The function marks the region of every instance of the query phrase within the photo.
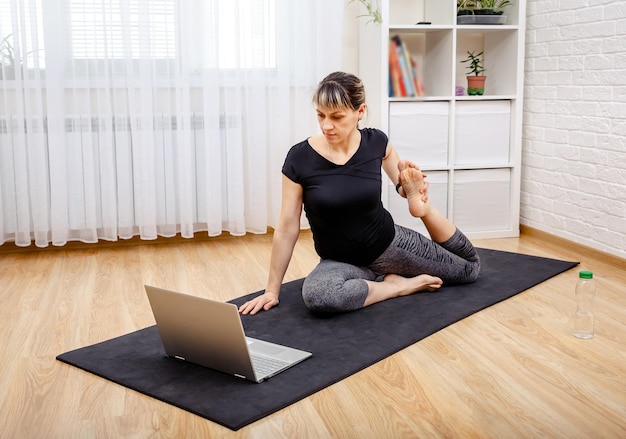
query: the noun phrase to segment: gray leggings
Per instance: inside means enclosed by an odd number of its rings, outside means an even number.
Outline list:
[[[311,310],[321,312],[336,312],[349,311],[362,308],[368,293],[368,286],[365,281],[381,281],[384,275],[395,273],[409,278],[422,274],[427,274],[441,278],[445,285],[468,283],[476,280],[480,270],[480,260],[475,248],[463,233],[458,229],[450,239],[442,243],[436,243],[414,230],[396,225],[395,236],[391,244],[376,260],[366,267],[360,267],[327,259],[322,260],[306,278],[302,290],[304,302]]]

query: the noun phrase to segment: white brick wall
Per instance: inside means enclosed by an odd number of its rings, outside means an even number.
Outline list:
[[[521,216],[520,223],[626,259],[626,0],[527,0],[527,17]]]

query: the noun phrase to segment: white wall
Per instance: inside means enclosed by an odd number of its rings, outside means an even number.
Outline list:
[[[365,18],[357,18],[360,13],[359,8],[359,3],[356,1],[344,0],[343,25],[342,56],[342,70],[351,73],[358,75],[359,61],[359,21]]]
[[[521,223],[590,247],[626,258],[626,1],[620,0],[528,0],[527,13]]]

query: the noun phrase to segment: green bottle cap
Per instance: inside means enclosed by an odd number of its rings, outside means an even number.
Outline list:
[[[593,277],[593,273],[590,271],[580,271],[579,274],[579,278],[586,279],[592,279]]]

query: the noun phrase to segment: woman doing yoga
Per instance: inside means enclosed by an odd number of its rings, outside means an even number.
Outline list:
[[[366,111],[364,87],[360,79],[352,74],[335,71],[320,82],[313,98],[321,133],[296,144],[289,150],[282,169],[282,204],[279,219],[274,233],[268,282],[264,293],[240,306],[242,314],[254,314],[278,305],[280,289],[300,231],[300,219],[303,207],[307,216],[320,262],[306,278],[302,290],[303,301],[311,310],[321,312],[341,312],[355,310],[381,301],[422,291],[435,291],[443,285],[473,282],[479,274],[480,262],[476,250],[464,234],[429,202],[425,177],[417,165],[401,159],[382,131],[370,128],[359,129],[358,124]],[[382,177],[381,168],[397,186],[398,193],[407,199],[410,214],[421,219],[431,239],[415,231],[395,224],[389,212],[383,207],[381,199]]]

